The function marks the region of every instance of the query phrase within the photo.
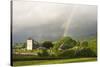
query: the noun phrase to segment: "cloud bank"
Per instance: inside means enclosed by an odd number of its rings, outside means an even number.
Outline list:
[[[32,37],[34,39],[39,41],[44,40],[49,40],[53,41],[58,39],[62,37],[64,33],[65,27],[66,25],[67,27],[66,34],[75,37],[73,36],[78,36],[78,35],[82,36],[83,35],[87,35],[96,34],[97,30],[96,32],[97,24],[97,7],[92,5],[91,6],[89,5],[82,5],[66,4],[60,4],[50,3],[36,2],[28,1],[30,2],[26,1],[14,1],[13,4],[13,41],[16,42],[22,42],[26,40],[27,40],[28,37]],[[73,10],[74,6],[79,6],[76,9],[76,10],[70,22],[70,24],[68,24],[68,20]]]

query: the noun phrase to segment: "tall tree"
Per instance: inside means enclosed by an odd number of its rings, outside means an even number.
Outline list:
[[[53,45],[51,41],[46,41],[44,42],[43,42],[42,46],[48,49],[51,49],[49,48],[53,47]]]

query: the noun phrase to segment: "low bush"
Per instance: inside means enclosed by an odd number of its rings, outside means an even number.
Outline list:
[[[79,57],[96,57],[96,54],[89,48],[84,48],[80,50],[76,53],[76,55],[74,56]]]
[[[42,49],[41,52],[38,52],[38,56],[49,56],[49,54],[46,49]]]
[[[74,53],[75,55],[75,51],[71,49],[69,49],[64,51],[58,56],[69,58],[71,58],[75,56]]]

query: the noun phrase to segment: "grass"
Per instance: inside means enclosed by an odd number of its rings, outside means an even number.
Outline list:
[[[13,61],[13,65],[15,66],[19,66],[30,65],[37,65],[50,64],[56,64],[67,63],[78,62],[82,62],[95,61],[98,59],[96,58],[73,58],[71,59],[62,59],[48,60],[38,60],[24,61]]]

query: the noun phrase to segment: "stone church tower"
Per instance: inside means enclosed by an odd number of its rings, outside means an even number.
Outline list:
[[[32,50],[33,48],[33,42],[32,38],[28,38],[27,43],[27,50]]]

